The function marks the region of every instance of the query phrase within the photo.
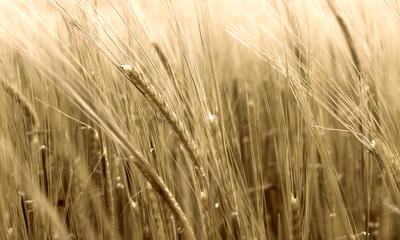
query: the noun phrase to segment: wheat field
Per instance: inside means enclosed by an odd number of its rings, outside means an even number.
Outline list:
[[[396,0],[219,0],[1,0],[0,8],[0,239],[172,239],[289,240],[312,239],[400,239],[400,3]]]

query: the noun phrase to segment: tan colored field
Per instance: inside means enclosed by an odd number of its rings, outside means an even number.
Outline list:
[[[334,0],[138,0],[2,0],[0,7],[0,239],[268,239],[274,240],[327,239],[400,239],[400,3],[396,0],[377,1],[373,0],[344,1]]]

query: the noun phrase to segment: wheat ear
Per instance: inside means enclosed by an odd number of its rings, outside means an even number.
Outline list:
[[[18,89],[17,89],[5,80],[1,79],[0,84],[7,95],[12,98],[15,102],[19,104],[20,106],[24,111],[26,115],[27,119],[31,120],[32,128],[33,129],[37,129],[39,126],[39,119],[34,109],[34,108]]]
[[[336,19],[342,31],[345,38],[347,44],[349,48],[353,63],[358,77],[361,77],[360,60],[360,59],[357,53],[354,42],[352,38],[349,30],[342,16],[341,16],[333,5],[332,0],[327,0],[328,4]]]
[[[149,196],[151,209],[152,209],[154,219],[157,230],[156,231],[158,239],[166,239],[165,231],[164,229],[163,220],[161,214],[162,209],[158,206],[158,202],[156,194],[152,189],[151,187],[150,189]]]
[[[103,164],[105,183],[104,189],[106,204],[107,209],[110,219],[111,225],[112,223],[111,230],[112,228],[111,233],[110,240],[114,239],[115,224],[114,209],[114,199],[113,195],[112,178],[110,168],[110,163],[108,159],[106,148],[104,148],[103,153],[103,159],[102,157]]]
[[[29,126],[28,130],[32,133],[33,133],[35,137],[31,137],[31,142],[35,140],[37,140],[35,132],[36,134],[39,128],[39,119],[34,109],[34,108],[18,89],[13,86],[8,82],[3,79],[0,79],[0,84],[6,94],[21,107],[24,112],[26,117],[29,124]]]
[[[172,68],[170,64],[166,55],[160,46],[155,42],[152,43],[152,44],[160,59],[163,66],[167,72],[169,76],[173,79],[175,78],[174,71],[173,73]]]
[[[291,239],[294,240],[300,240],[301,238],[301,225],[300,208],[298,199],[293,196],[295,195],[292,195],[291,200],[291,225],[292,229],[291,234]]]
[[[128,65],[124,65],[119,67],[125,74],[128,78],[143,95],[153,103],[155,104],[158,109],[162,114],[171,126],[175,132],[178,136],[180,140],[189,154],[193,162],[196,167],[200,168],[199,156],[199,152],[195,143],[181,119],[177,115],[169,106],[157,89],[153,85],[150,81],[143,77],[143,76],[137,68]]]
[[[84,194],[84,192],[81,193],[82,185],[82,181],[78,173],[80,166],[80,164],[79,159],[76,159],[73,164],[72,177],[72,195],[71,197],[73,202],[72,203],[73,206],[72,211],[73,215],[76,219],[74,223],[76,223],[75,224],[77,239],[83,239],[87,237],[85,232],[84,230],[86,226],[87,223],[85,218],[87,214],[87,211],[86,206],[82,206],[84,203],[83,198],[79,199],[78,198],[79,194]]]
[[[148,161],[144,160],[140,153],[134,151],[135,156],[131,156],[130,158],[144,176],[149,182],[154,190],[161,195],[164,200],[168,205],[179,220],[188,233],[188,239],[196,239],[195,235],[191,226],[186,216],[182,210],[179,204],[173,195],[160,177],[152,167]]]
[[[232,212],[230,218],[230,225],[232,233],[232,237],[234,240],[238,240],[241,239],[240,232],[240,223],[239,214],[236,212]]]

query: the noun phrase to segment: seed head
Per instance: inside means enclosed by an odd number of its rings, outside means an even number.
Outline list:
[[[163,100],[162,96],[158,93],[155,95],[155,99],[157,103],[158,104],[162,105],[164,100]]]
[[[171,120],[174,124],[177,123],[178,119],[176,114],[175,113],[171,111],[170,114],[170,118]]]
[[[133,66],[127,65],[122,65],[121,67],[122,69],[128,76],[137,80],[140,80],[142,78],[141,74],[137,68]]]
[[[181,120],[178,120],[178,126],[177,124],[179,132],[182,132],[180,133],[184,132],[185,128],[184,130],[184,126]]]

